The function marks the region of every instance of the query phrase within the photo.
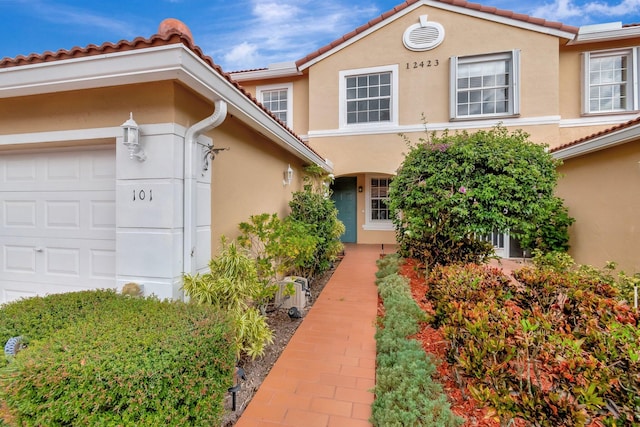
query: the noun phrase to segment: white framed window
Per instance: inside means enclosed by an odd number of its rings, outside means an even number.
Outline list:
[[[257,98],[261,104],[271,111],[274,115],[292,129],[293,123],[293,83],[284,83],[286,84],[258,86],[256,89]]]
[[[398,65],[387,66],[341,71],[339,75],[339,86],[340,98],[339,102],[340,128],[363,126],[361,127],[398,125]]]
[[[629,49],[623,49],[583,53],[583,113],[587,114],[610,113],[638,110],[638,47]]]
[[[366,195],[365,223],[362,227],[366,230],[393,230],[393,225],[388,204],[389,200],[389,186],[393,178],[388,176],[374,176],[366,175],[367,190]]]
[[[452,57],[450,73],[451,86],[450,115],[452,119],[463,119],[508,116],[519,115],[520,50],[515,50],[506,52],[492,54],[457,57]]]

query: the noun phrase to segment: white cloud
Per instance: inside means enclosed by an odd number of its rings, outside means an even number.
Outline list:
[[[264,3],[260,2],[254,5],[253,14],[258,20],[264,22],[265,24],[276,25],[280,23],[289,21],[296,18],[302,11],[297,7],[292,5],[280,4],[273,2]]]
[[[135,26],[125,18],[120,19],[116,19],[108,17],[83,8],[69,6],[59,3],[48,2],[37,0],[32,0],[28,2],[21,1],[17,3],[28,4],[30,15],[36,15],[40,20],[56,24],[63,25],[68,28],[82,28],[87,31],[97,29],[106,30],[112,34],[118,34],[119,37],[133,37],[137,36]]]
[[[546,3],[532,10],[531,15],[551,20],[565,22],[569,20],[573,21],[574,25],[583,25],[597,22],[601,23],[607,20],[618,20],[625,21],[625,15],[631,14],[637,15],[640,8],[640,0],[623,0],[618,3],[609,3],[601,1],[595,1],[579,2],[572,0],[556,0],[550,3]]]
[[[198,41],[205,51],[226,70],[231,70],[265,67],[272,63],[297,60],[357,27],[381,12],[367,0],[326,0],[321,2],[304,0],[250,0],[248,9],[252,13],[244,19],[234,22],[234,26],[216,34],[210,34]]]
[[[247,66],[247,64],[256,64],[260,59],[258,53],[258,46],[245,42],[233,47],[229,52],[224,55],[224,62],[233,68],[239,70],[239,69],[252,68],[252,65]]]

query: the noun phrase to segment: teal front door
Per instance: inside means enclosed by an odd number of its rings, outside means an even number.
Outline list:
[[[338,219],[344,223],[345,227],[345,232],[341,237],[341,241],[345,243],[357,243],[357,218],[356,214],[357,204],[357,177],[344,177],[336,179],[333,185],[333,191],[332,198],[338,211]]]

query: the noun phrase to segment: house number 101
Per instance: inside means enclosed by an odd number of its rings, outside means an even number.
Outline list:
[[[148,194],[145,190],[133,190],[133,201],[142,201],[146,200],[151,201],[153,200],[152,189],[148,190]]]

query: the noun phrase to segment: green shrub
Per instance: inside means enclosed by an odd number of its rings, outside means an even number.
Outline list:
[[[375,426],[407,426],[411,425],[448,427],[461,425],[462,421],[451,412],[449,405],[440,385],[431,379],[436,371],[434,362],[426,355],[419,342],[408,337],[418,332],[420,328],[419,324],[425,320],[425,315],[412,298],[407,280],[397,274],[399,260],[398,256],[388,256],[378,262],[379,269],[377,282],[380,295],[384,303],[385,314],[376,334],[377,352],[376,385],[374,390],[376,397],[373,405],[371,422]]]
[[[265,344],[273,342],[273,334],[266,321],[266,317],[255,307],[254,303],[264,297],[264,287],[258,278],[256,263],[249,257],[248,253],[233,242],[226,244],[223,239],[223,249],[219,255],[209,262],[210,272],[202,275],[185,275],[183,287],[186,294],[196,303],[211,305],[230,314],[233,320],[235,334],[234,349],[238,358],[243,352],[254,358],[264,353]]]
[[[239,227],[242,233],[238,238],[238,244],[250,251],[257,264],[257,275],[263,286],[263,291],[256,300],[257,304],[264,309],[266,305],[274,296],[278,289],[276,282],[286,275],[313,261],[319,238],[311,234],[311,226],[289,217],[282,220],[275,214],[263,214],[251,216],[249,221],[241,223]]]
[[[402,261],[402,259],[399,255],[394,253],[395,254],[389,254],[381,258],[376,261],[377,269],[375,274],[377,279],[376,284],[378,284],[380,279],[383,279],[388,276],[399,272],[399,266]]]
[[[409,145],[409,152],[390,186],[389,199],[401,255],[420,259],[428,268],[460,262],[481,262],[491,253],[491,247],[479,237],[492,232],[509,232],[520,240],[526,249],[540,248],[545,251],[567,249],[568,226],[573,222],[561,200],[553,195],[558,175],[556,169],[558,162],[540,145],[529,141],[527,134],[521,131],[509,133],[506,128],[499,126],[488,131],[481,130],[471,134],[466,132],[438,135],[431,133],[416,145]]]
[[[223,405],[226,390],[231,385],[234,362],[231,328],[228,317],[209,307],[123,296],[110,291],[96,291],[65,294],[8,304],[0,310],[3,318],[9,313],[16,316],[10,328],[5,328],[5,333],[30,337],[30,346],[17,354],[9,364],[0,371],[0,393],[20,425],[134,425],[138,426],[179,425],[209,426],[219,424],[224,410]],[[54,301],[68,312],[58,311],[54,306]],[[39,317],[45,325],[34,322]]]
[[[315,237],[317,244],[313,258],[297,268],[297,275],[310,278],[329,269],[343,248],[340,237],[344,232],[344,225],[338,218],[334,202],[330,199],[328,187],[331,180],[319,166],[313,165],[306,168],[304,191],[293,193],[293,199],[289,204],[291,208],[290,217],[294,220],[308,225],[310,234]]]

